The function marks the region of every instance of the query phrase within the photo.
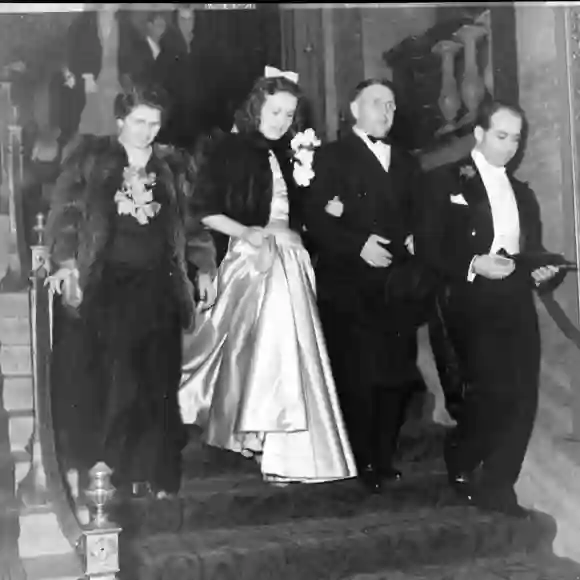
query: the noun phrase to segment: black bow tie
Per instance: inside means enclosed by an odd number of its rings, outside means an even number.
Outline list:
[[[371,135],[367,135],[368,138],[371,143],[383,142],[382,143],[390,145],[390,139],[386,136],[381,138],[372,136]]]

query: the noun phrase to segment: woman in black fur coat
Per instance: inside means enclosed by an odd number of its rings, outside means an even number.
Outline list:
[[[197,271],[197,281],[204,295],[212,292],[211,278],[215,273],[215,248],[211,237],[186,209],[193,182],[192,166],[185,153],[152,143],[160,128],[163,110],[162,95],[153,88],[135,86],[118,95],[115,106],[119,137],[83,136],[66,161],[55,188],[47,226],[51,257],[56,270],[48,282],[62,300],[56,300],[52,366],[53,405],[59,455],[66,471],[86,473],[97,461],[105,461],[114,472],[114,483],[132,493],[153,492],[161,496],[179,490],[181,455],[185,437],[177,402],[177,392],[180,378],[182,329],[193,326],[195,306],[191,274]]]
[[[257,80],[243,108],[236,115],[236,132],[223,137],[200,170],[193,205],[195,214],[203,217],[202,222],[216,233],[220,264],[217,280],[217,301],[201,318],[199,326],[185,341],[185,362],[179,400],[184,421],[202,426],[206,443],[259,459],[265,480],[282,485],[292,482],[319,482],[356,476],[354,462],[343,424],[316,307],[314,273],[307,250],[302,243],[301,198],[309,193],[296,184],[307,185],[312,151],[297,146],[315,141],[313,132],[295,133],[300,125],[303,96],[291,73],[267,69],[268,76]],[[293,163],[291,147],[302,150],[294,155],[304,163]]]

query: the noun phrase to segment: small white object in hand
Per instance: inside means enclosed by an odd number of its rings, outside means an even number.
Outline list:
[[[325,208],[326,212],[334,217],[339,217],[343,214],[344,206],[339,197],[336,196],[328,202]]]

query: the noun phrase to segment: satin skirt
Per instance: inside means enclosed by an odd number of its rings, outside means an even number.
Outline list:
[[[217,299],[212,308],[199,314],[196,330],[184,336],[184,353],[179,402],[184,422],[201,426],[206,443],[246,455],[259,454],[265,480],[316,482],[356,477],[356,467],[343,422],[316,306],[314,273],[309,256],[297,234],[287,228],[271,229],[270,241],[259,250],[240,239],[231,242],[216,279]]]

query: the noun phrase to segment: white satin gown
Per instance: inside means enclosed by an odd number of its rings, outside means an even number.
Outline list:
[[[269,481],[290,482],[320,482],[356,477],[356,467],[342,418],[316,306],[314,270],[299,235],[288,227],[288,200],[286,186],[275,156],[270,154],[270,163],[274,178],[273,197],[269,222],[266,228],[270,241],[259,250],[240,239],[232,239],[217,276],[217,300],[212,308],[200,314],[195,331],[184,336],[184,362],[179,400],[183,422],[201,426],[205,443],[251,456],[257,453],[264,478]]]

